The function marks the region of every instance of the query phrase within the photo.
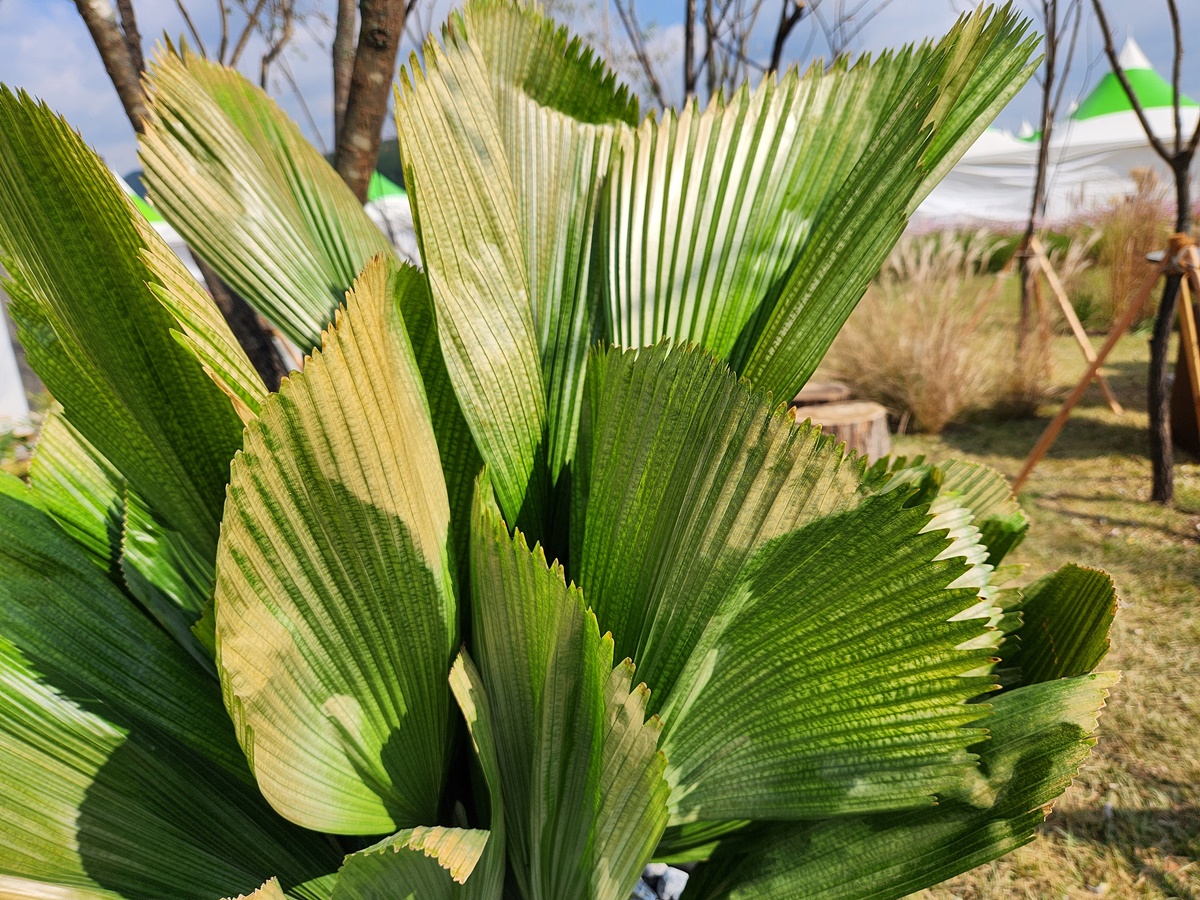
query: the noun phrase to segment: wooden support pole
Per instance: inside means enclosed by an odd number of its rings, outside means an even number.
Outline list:
[[[1096,359],[1090,363],[1086,372],[1064,402],[1063,406],[1046,428],[1031,452],[1013,485],[1014,494],[1021,488],[1037,465],[1056,440],[1072,410],[1082,397],[1091,382],[1118,341],[1144,307],[1159,279],[1168,268],[1175,264],[1174,256],[1178,253],[1179,247],[1173,245],[1162,261],[1147,277],[1138,293],[1110,332]]]
[[[1096,352],[1087,335],[1039,239],[1034,235],[1030,241],[1030,246],[1054,294],[1086,361],[1090,364],[1096,361]],[[1104,395],[1112,412],[1117,415],[1123,415],[1124,411],[1103,375],[1097,372],[1096,381]]]
[[[1194,285],[1198,276],[1195,264],[1196,258],[1196,250],[1194,246],[1188,248],[1185,263],[1188,275],[1180,281],[1181,297],[1179,307],[1179,327],[1182,352],[1190,371],[1190,387],[1196,417],[1195,421],[1200,424],[1200,341],[1198,343],[1197,326],[1193,309],[1190,285]]]

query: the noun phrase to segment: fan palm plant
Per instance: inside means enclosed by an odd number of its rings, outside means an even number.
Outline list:
[[[1024,844],[1085,756],[1111,676],[1090,673],[1105,652],[1115,595],[1105,574],[1071,566],[1021,589],[1003,559],[1028,526],[1001,477],[975,465],[884,461],[868,469],[811,426],[791,423],[777,401],[803,385],[924,195],[1029,75],[1033,41],[1008,9],[967,15],[943,41],[782,78],[655,119],[578,43],[535,10],[498,0],[471,0],[402,75],[396,112],[423,267],[401,265],[346,188],[267,97],[235,73],[167,49],[148,74],[149,118],[140,148],[153,201],[194,247],[308,358],[270,395],[213,305],[66,124],[27,96],[0,91],[0,248],[22,342],[62,409],[46,424],[29,481],[0,481],[0,898],[191,898],[624,900],[648,860],[697,860],[686,898],[898,897]]]

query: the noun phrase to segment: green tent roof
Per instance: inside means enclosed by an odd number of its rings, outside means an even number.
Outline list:
[[[372,175],[368,187],[368,201],[376,201],[387,196],[406,196],[405,190],[388,178],[376,170]]]
[[[161,215],[148,203],[136,194],[131,192],[129,195],[135,206],[143,215],[148,221],[152,223],[165,221]]]
[[[1144,109],[1172,107],[1173,95],[1171,85],[1156,72],[1135,42],[1130,38],[1123,49],[1120,61],[1134,94]],[[1072,114],[1070,118],[1077,121],[1089,119],[1114,113],[1131,111],[1133,107],[1123,87],[1114,73],[1108,72]],[[1180,100],[1181,107],[1195,108],[1199,104],[1184,95]]]

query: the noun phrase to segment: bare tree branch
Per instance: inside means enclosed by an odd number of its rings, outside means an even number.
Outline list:
[[[194,40],[201,55],[207,58],[208,54],[202,39],[191,17],[188,9],[183,0],[176,0],[176,6],[184,20],[192,39]]]
[[[648,86],[656,101],[661,106],[666,107],[665,97],[646,46],[642,30],[637,20],[637,16],[633,4],[634,0],[612,0],[628,38],[635,57],[642,69]]]
[[[892,0],[862,0],[847,13],[843,0],[837,0],[832,28],[825,33],[831,37],[829,43],[831,57],[836,58],[842,56],[868,25],[891,4]],[[864,16],[859,16],[869,5],[871,10]]]
[[[1064,22],[1069,22],[1074,18],[1071,28],[1071,36],[1064,61],[1061,75],[1058,79],[1058,88],[1052,104],[1052,115],[1056,119],[1061,106],[1064,92],[1075,54],[1079,34],[1081,30],[1082,16],[1082,0],[1071,0]]]
[[[228,47],[229,31],[228,10],[226,6],[225,0],[217,0],[220,18],[220,38],[217,57],[217,61],[224,64],[226,53]]]
[[[266,91],[270,67],[279,54],[290,40],[293,34],[295,6],[293,2],[285,2],[280,5],[279,14],[281,18],[278,28],[278,34],[274,34],[276,27],[272,26],[272,34],[267,38],[269,42],[267,51],[261,56],[260,85]]]
[[[147,112],[144,96],[140,82],[140,73],[130,55],[127,37],[119,25],[116,12],[109,0],[75,0],[78,11],[87,26],[128,118],[135,131],[142,133]]]
[[[131,61],[136,70],[141,74],[145,69],[141,37],[138,29],[135,12],[131,0],[117,0],[117,7],[120,17],[121,26]]]
[[[434,4],[425,0],[407,0],[405,19],[405,39],[411,42],[415,49],[420,49],[425,39],[432,30],[432,21],[435,10]]]
[[[247,20],[228,62],[226,64],[231,67],[236,68],[242,54],[251,36],[259,26],[259,19],[267,0],[257,0],[255,7],[247,16]]]
[[[1151,500],[1170,504],[1174,495],[1173,451],[1168,379],[1169,350],[1180,287],[1180,275],[1170,273],[1165,282],[1150,341],[1150,358],[1147,393],[1152,481]],[[1200,123],[1185,149],[1182,140],[1179,86],[1182,51],[1182,26],[1175,0],[1168,0],[1175,54],[1172,73],[1174,97],[1175,152],[1171,153],[1154,133],[1120,63],[1101,0],[1092,1],[1105,43],[1105,51],[1113,71],[1119,80],[1153,149],[1171,168],[1175,180],[1176,232],[1188,233],[1191,226],[1190,191],[1190,170],[1200,132]]]
[[[1177,155],[1185,152],[1190,156],[1194,154],[1200,141],[1200,116],[1184,151],[1183,142],[1183,130],[1181,114],[1181,96],[1180,89],[1183,48],[1182,40],[1183,30],[1175,0],[1168,0],[1168,8],[1172,26],[1174,45],[1174,54],[1172,74],[1173,108],[1176,140],[1175,147]]]
[[[785,0],[781,5],[781,15],[774,37],[769,68],[774,71],[778,71],[782,64],[782,57],[787,40],[794,29],[802,20],[809,9],[808,4],[801,0]]]
[[[1121,84],[1152,147],[1165,162],[1172,164],[1172,155],[1155,134],[1119,60],[1119,56],[1115,48],[1112,31],[1107,20],[1101,0],[1091,0],[1105,45],[1105,52],[1109,60],[1111,68]]]
[[[1175,137],[1175,154],[1181,153],[1183,136],[1180,106],[1180,78],[1183,54],[1182,37],[1182,30],[1178,11],[1175,0],[1167,0],[1168,10],[1172,26],[1173,42],[1172,93],[1173,118]]]
[[[349,94],[355,53],[355,28],[357,21],[355,0],[338,0],[338,8],[332,50],[332,61],[334,85],[334,129],[335,143],[342,131]]]
[[[750,57],[740,48],[718,38],[716,44],[732,58],[736,59],[738,63],[748,70],[753,70],[761,74],[765,74],[771,70],[765,65]]]
[[[717,27],[717,21],[714,15],[714,0],[705,0],[705,32],[706,48],[705,57],[707,69],[707,85],[709,98],[715,94],[718,82],[718,76],[715,57],[716,53],[715,40]]]
[[[279,68],[298,103],[304,117],[315,137],[322,154],[326,154],[328,150],[321,133],[309,106],[295,79],[289,63],[286,56],[279,58]]]

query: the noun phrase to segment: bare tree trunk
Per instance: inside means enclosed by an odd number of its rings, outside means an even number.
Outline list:
[[[1150,342],[1151,357],[1149,366],[1148,397],[1150,452],[1153,472],[1151,500],[1163,503],[1172,503],[1174,494],[1174,451],[1171,431],[1170,400],[1168,386],[1169,364],[1168,352],[1170,338],[1173,330],[1181,280],[1179,275],[1170,275],[1165,282]],[[1172,163],[1176,182],[1177,215],[1175,224],[1177,233],[1188,234],[1191,225],[1189,171],[1192,157],[1183,154]]]
[[[350,90],[355,53],[355,29],[357,18],[354,0],[338,0],[338,9],[332,51],[332,58],[334,89],[334,117],[335,121],[334,134],[335,146],[339,135],[342,133]]]
[[[406,7],[404,0],[360,0],[360,33],[342,129],[337,136],[335,168],[361,202],[366,202],[370,178],[375,169],[399,46],[404,30]]]
[[[273,30],[267,51],[261,56],[260,81],[260,86],[263,90],[267,90],[270,67],[291,39],[294,28],[294,5],[285,5],[281,11],[282,21],[279,25],[279,34],[275,35]],[[302,105],[304,98],[300,98]]]
[[[697,12],[697,0],[686,0],[685,6],[684,39],[684,89],[685,97],[694,97],[696,86],[695,45],[695,28]]]
[[[130,53],[126,34],[122,32],[115,10],[109,0],[75,0],[77,8],[90,32],[106,70],[131,123],[138,133],[142,132],[147,111],[140,81],[140,72]]]
[[[1176,231],[1187,235],[1191,226],[1189,177],[1191,165],[1200,142],[1200,121],[1196,126],[1189,140],[1185,142],[1181,124],[1179,82],[1183,52],[1183,29],[1175,0],[1167,0],[1174,47],[1172,78],[1174,117],[1174,133],[1173,152],[1167,148],[1155,133],[1120,63],[1102,1],[1091,0],[1112,70],[1120,82],[1153,149],[1171,167],[1176,184]],[[1174,458],[1167,391],[1168,360],[1167,350],[1175,316],[1180,280],[1176,275],[1166,280],[1150,343],[1151,355],[1148,390],[1152,474],[1152,499],[1165,504],[1173,502],[1174,489],[1173,466]]]
[[[268,389],[273,392],[278,390],[281,380],[287,373],[281,358],[274,345],[270,334],[260,321],[257,313],[244,299],[225,284],[211,267],[201,258],[193,252],[193,257],[209,287],[211,296],[238,341],[246,351],[249,358]]]

